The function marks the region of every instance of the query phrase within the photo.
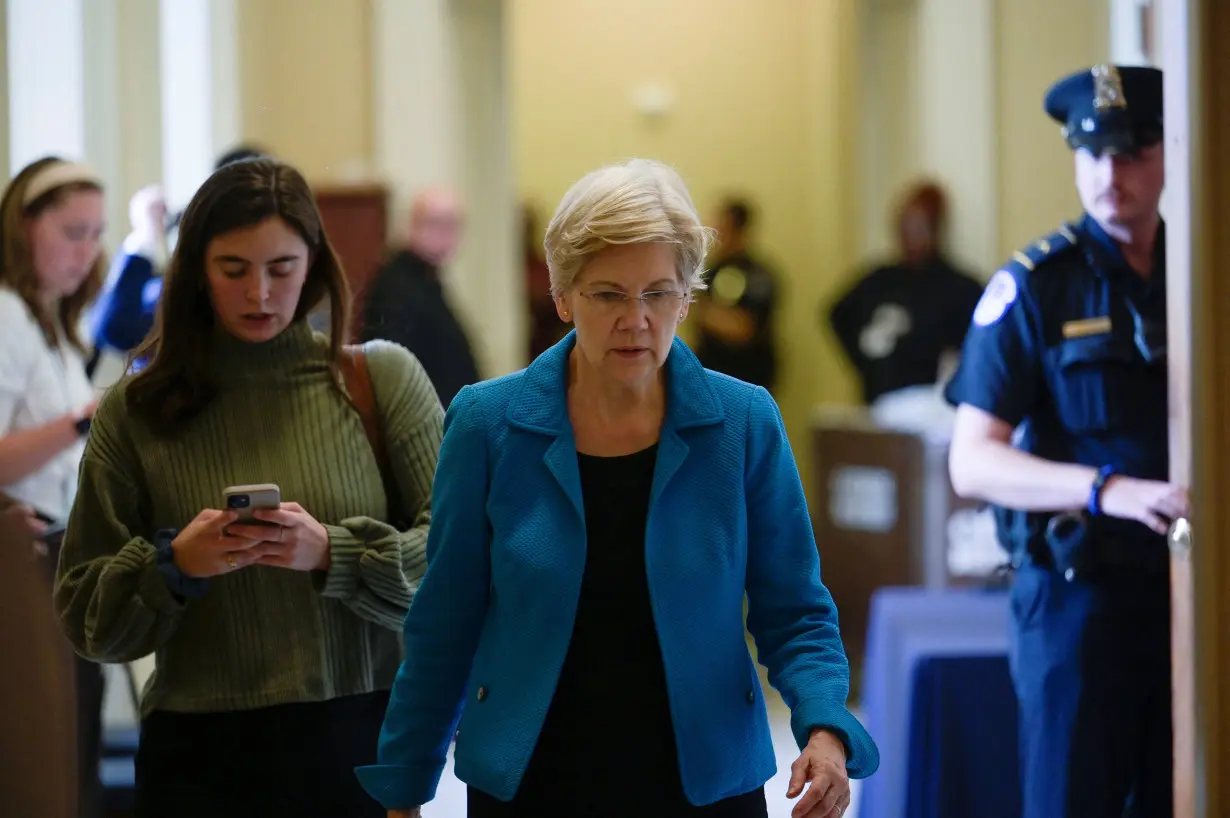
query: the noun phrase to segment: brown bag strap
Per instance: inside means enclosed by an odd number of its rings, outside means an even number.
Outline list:
[[[400,494],[391,468],[382,419],[377,404],[365,352],[361,345],[348,345],[343,347],[343,354],[340,360],[343,378],[348,393],[360,415],[366,436],[377,461],[389,506],[390,522],[398,524],[404,521],[399,520]]]

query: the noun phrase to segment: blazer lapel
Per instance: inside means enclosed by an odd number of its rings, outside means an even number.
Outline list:
[[[521,429],[554,438],[542,456],[544,462],[580,517],[584,520],[584,508],[574,437],[567,411],[567,360],[575,344],[575,330],[534,361],[524,373],[520,391],[510,402],[507,415],[510,424]],[[709,377],[696,357],[680,339],[676,338],[666,363],[667,385],[667,412],[662,428],[651,493],[651,505],[655,504],[688,457],[690,448],[680,431],[720,423],[724,418],[722,407],[709,383]]]
[[[584,521],[585,513],[580,481],[578,461],[573,435],[569,429],[568,433],[556,437],[544,454],[543,459],[547,467],[571,502],[580,517]]]
[[[584,509],[575,445],[575,440],[567,412],[567,361],[575,342],[575,330],[535,359],[523,373],[521,389],[510,402],[506,416],[512,426],[546,437],[553,438],[543,454],[543,461],[583,521]]]

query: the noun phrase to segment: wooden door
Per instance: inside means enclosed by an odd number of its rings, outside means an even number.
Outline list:
[[[1230,181],[1230,3],[1225,0],[1162,0],[1163,57],[1165,71],[1168,210],[1167,267],[1171,421],[1170,437],[1172,479],[1192,487],[1192,519],[1176,521],[1171,533],[1176,818],[1213,818],[1230,814],[1230,671],[1230,503],[1230,370]]]

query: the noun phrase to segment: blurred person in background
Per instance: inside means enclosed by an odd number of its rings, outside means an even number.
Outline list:
[[[1020,706],[1020,751],[1024,818],[1162,818],[1173,815],[1169,523],[1190,513],[1187,488],[1170,483],[1168,425],[1171,411],[1168,391],[1165,227],[1158,212],[1165,181],[1162,73],[1154,68],[1101,65],[1062,78],[1046,93],[1045,110],[1060,126],[1074,157],[1075,183],[1085,214],[1019,252],[992,277],[976,309],[959,370],[946,393],[958,410],[950,454],[951,483],[959,495],[995,504],[1000,542],[1013,556],[1010,665]]]
[[[378,734],[401,655],[398,633],[424,567],[430,492],[442,431],[443,412],[423,368],[402,348],[384,342],[365,345],[370,403],[341,374],[352,366],[354,351],[343,347],[350,294],[307,183],[293,168],[269,159],[225,165],[203,183],[185,213],[152,334],[136,353],[149,364],[108,391],[101,402],[81,466],[81,486],[64,536],[54,601],[64,630],[82,655],[116,664],[154,654],[156,669],[142,696],[140,742],[135,762],[137,818],[204,818],[284,815],[359,818],[383,814],[354,778],[353,767],[374,761]],[[254,509],[252,522],[236,523],[238,505],[223,500],[226,487],[273,483],[281,490],[277,507]],[[327,338],[311,331],[305,316],[325,298],[332,302],[333,330]],[[364,431],[370,419],[382,430],[384,458]]]
[[[694,306],[698,331],[696,355],[705,367],[773,391],[777,367],[773,318],[779,298],[778,276],[749,250],[748,242],[753,219],[752,205],[741,199],[730,199],[722,203],[718,214],[716,255],[706,275],[707,288],[697,292]]]
[[[86,366],[95,385],[103,387],[112,385],[121,377],[127,366],[127,355],[143,341],[152,327],[167,260],[168,247],[172,246],[182,213],[169,216],[162,185],[153,184],[140,190],[131,198],[129,207],[130,231],[114,261],[90,316],[93,355]],[[224,153],[216,162],[214,170],[233,162],[264,157],[266,153],[256,145],[241,144]]]
[[[934,386],[950,375],[983,287],[974,277],[952,265],[944,249],[949,207],[941,187],[927,182],[908,190],[895,222],[900,258],[873,270],[839,296],[827,310],[827,322],[860,378],[864,402],[870,406],[883,396],[911,387]]]
[[[423,190],[415,195],[411,207],[409,237],[406,248],[397,253],[375,275],[365,296],[361,332],[363,340],[382,339],[401,344],[417,357],[430,377],[442,404],[447,407],[462,387],[479,381],[477,365],[465,330],[449,302],[442,279],[442,272],[455,255],[464,228],[464,212],[460,196],[450,188],[436,187]]]
[[[79,462],[97,402],[84,366],[90,349],[84,334],[84,312],[99,290],[105,267],[101,241],[105,226],[103,184],[92,168],[50,156],[32,163],[15,176],[0,201],[0,327],[5,328],[0,345],[0,490],[20,504],[16,513],[31,534],[67,518],[77,492]],[[76,662],[79,764],[79,807],[81,816],[97,816],[102,792],[97,772],[101,748],[101,714],[104,691],[102,667],[83,659]]]
[[[525,267],[530,329],[529,357],[531,361],[567,334],[569,326],[559,319],[551,292],[549,270],[542,253],[536,213],[531,205],[524,204],[521,211],[523,256]]]
[[[839,818],[850,803],[849,779],[872,775],[878,764],[877,747],[846,707],[849,673],[831,595],[821,581],[819,559],[800,479],[776,403],[764,389],[705,370],[676,332],[702,279],[710,238],[679,175],[660,163],[638,160],[589,173],[565,195],[547,231],[546,250],[559,317],[576,329],[521,372],[463,389],[448,411],[433,504],[427,572],[404,626],[405,654],[381,737],[379,765],[359,770],[364,786],[396,816],[412,816],[434,796],[454,734],[456,775],[468,784],[469,818],[534,818],[551,815],[763,818],[767,813],[763,784],[775,774],[775,756],[762,687],[746,642],[744,615],[770,679],[791,708],[791,729],[801,753],[793,766],[789,797],[799,797],[795,818]]]

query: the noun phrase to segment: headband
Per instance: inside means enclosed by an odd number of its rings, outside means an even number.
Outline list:
[[[55,189],[66,185],[79,183],[92,185],[102,189],[103,185],[101,178],[92,168],[84,164],[68,162],[59,162],[48,166],[35,174],[29,181],[23,196],[22,207],[27,207],[42,196]]]

